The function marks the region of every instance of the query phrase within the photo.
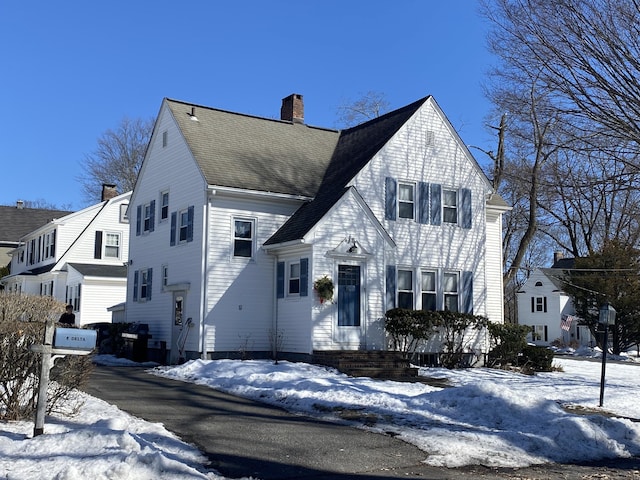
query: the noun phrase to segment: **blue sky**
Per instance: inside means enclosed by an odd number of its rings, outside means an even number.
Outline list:
[[[475,0],[384,0],[284,0],[184,1],[150,0],[68,1],[22,0],[0,4],[0,64],[3,70],[0,91],[0,205],[13,205],[19,198],[78,209],[85,206],[78,178],[84,157],[96,149],[98,138],[109,128],[116,128],[123,118],[155,118],[164,97],[270,118],[279,118],[281,99],[294,92],[304,95],[306,124],[334,128],[339,105],[372,90],[383,93],[393,109],[432,94],[466,143],[492,149],[495,141],[484,125],[490,107],[481,88],[492,60],[485,48],[486,23],[478,14]],[[472,150],[481,163],[487,163],[483,153]]]

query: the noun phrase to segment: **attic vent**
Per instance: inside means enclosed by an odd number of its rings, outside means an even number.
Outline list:
[[[429,130],[425,132],[425,145],[428,146],[432,146],[434,143],[435,139],[435,135],[434,131]]]
[[[535,284],[536,287],[540,287],[544,285],[543,284],[541,281],[537,281]]]

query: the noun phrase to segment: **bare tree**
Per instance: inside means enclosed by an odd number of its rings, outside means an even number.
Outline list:
[[[554,104],[575,130],[594,135],[605,135],[627,143],[632,141],[636,150],[640,141],[640,27],[640,2],[636,0],[494,0],[483,4],[483,13],[495,26],[489,38],[490,45],[504,49],[503,59],[517,69],[536,74],[554,95]]]
[[[383,93],[374,91],[368,91],[355,100],[345,100],[338,107],[338,113],[337,124],[342,128],[350,127],[378,117],[388,111],[390,106]]]
[[[598,0],[494,0],[483,2],[482,14],[494,24],[488,38],[489,49],[499,58],[499,65],[491,72],[488,93],[498,112],[508,112],[510,121],[499,130],[507,136],[501,139],[505,161],[502,173],[494,182],[515,207],[506,218],[505,236],[506,282],[515,278],[532,245],[545,244],[544,235],[575,255],[590,252],[613,234],[628,232],[626,241],[637,241],[638,202],[634,191],[640,147],[640,10],[638,1]]]
[[[99,202],[103,184],[115,184],[119,192],[123,193],[133,189],[153,128],[154,120],[132,119],[125,117],[115,130],[108,129],[99,138],[96,150],[86,155],[82,165],[83,175],[79,177],[85,199],[91,203]]]

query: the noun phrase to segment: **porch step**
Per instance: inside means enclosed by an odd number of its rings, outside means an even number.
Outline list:
[[[418,374],[418,368],[411,366],[408,360],[403,358],[398,352],[376,351],[315,351],[313,357],[313,363],[332,367],[348,375],[356,377],[368,377],[380,379],[388,379],[400,381],[407,380],[417,380]]]

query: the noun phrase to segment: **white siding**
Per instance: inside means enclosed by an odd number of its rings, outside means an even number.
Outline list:
[[[397,244],[397,248],[388,259],[388,263],[415,268],[427,268],[474,272],[474,313],[481,315],[494,314],[487,308],[486,283],[486,249],[485,196],[489,190],[487,180],[466,152],[458,143],[457,138],[435,108],[428,101],[397,133],[394,137],[356,178],[353,183]],[[400,181],[415,183],[421,181],[456,190],[466,188],[471,189],[472,203],[472,229],[465,229],[452,224],[432,225],[423,225],[414,220],[399,219],[395,221],[385,220],[385,177],[392,177]],[[490,320],[502,321],[501,317]]]
[[[312,233],[312,241],[314,249],[313,266],[310,270],[310,279],[311,283],[325,274],[333,279],[335,287],[333,303],[321,304],[317,298],[313,296],[313,323],[312,327],[313,349],[318,350],[351,349],[384,349],[384,335],[380,325],[384,314],[384,278],[386,249],[389,248],[377,227],[367,216],[360,204],[349,194],[328,214]],[[338,327],[338,264],[361,265],[361,326],[359,330],[352,327]],[[362,253],[367,252],[372,254],[366,258],[351,258],[347,255],[336,257],[330,254],[343,245],[342,254],[350,245],[345,240],[350,238],[357,242]]]
[[[502,215],[488,214],[486,222],[487,233],[486,240],[486,252],[487,258],[486,279],[487,317],[493,322],[504,323],[504,306],[502,260]]]
[[[238,352],[247,348],[256,351],[272,351],[271,337],[274,332],[273,302],[275,297],[274,274],[274,258],[258,248],[251,259],[233,257],[233,241],[234,217],[255,221],[256,245],[260,247],[286,220],[298,206],[290,203],[271,203],[226,198],[223,194],[212,196],[209,218],[210,226],[209,236],[206,326],[206,343],[208,352]]]
[[[206,184],[168,109],[163,105],[133,194],[129,212],[130,222],[130,261],[128,279],[126,316],[128,322],[148,323],[154,341],[166,341],[169,347],[172,341],[173,292],[162,288],[162,266],[166,265],[168,269],[168,283],[190,285],[185,297],[184,318],[192,318],[196,325],[187,338],[186,350],[198,352],[201,348],[198,335],[202,308],[201,292],[203,253],[202,243],[206,193]],[[171,222],[171,213],[185,209],[194,205],[194,221],[193,242],[170,246]],[[151,301],[133,301],[134,273],[143,269],[153,269]],[[137,207],[155,201],[155,223],[153,232],[136,235]],[[164,190],[169,192],[169,218],[161,221],[161,194]],[[163,134],[167,130],[168,145],[163,146]]]

